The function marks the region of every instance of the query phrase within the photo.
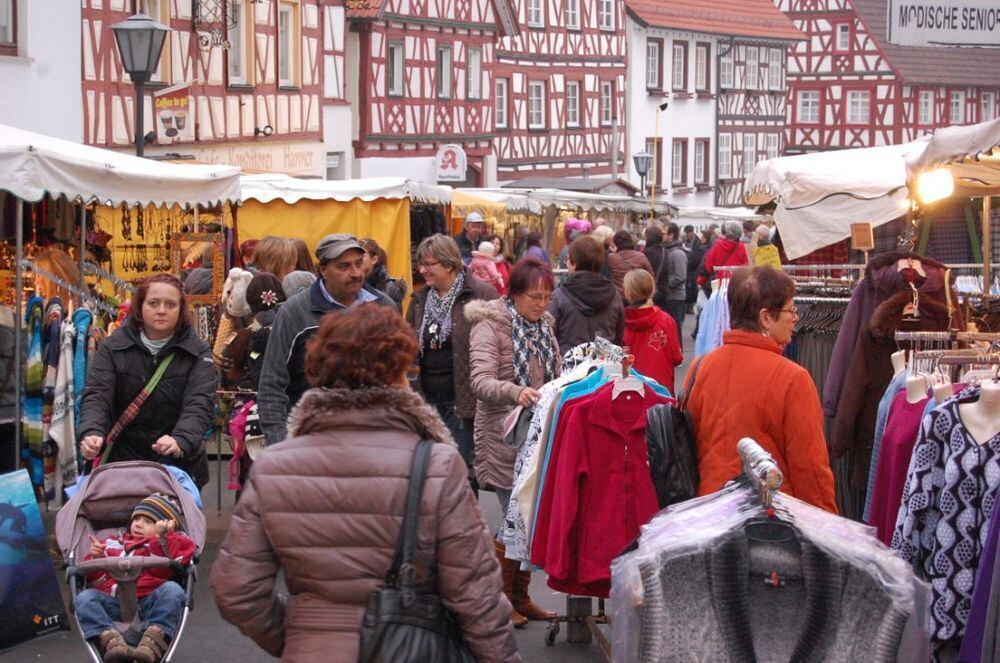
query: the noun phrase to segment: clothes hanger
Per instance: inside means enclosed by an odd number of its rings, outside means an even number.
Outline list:
[[[644,396],[645,392],[645,385],[640,379],[630,374],[631,367],[634,362],[634,355],[628,354],[622,360],[621,365],[622,377],[615,379],[612,388],[612,400],[616,399],[622,394],[628,392],[634,392]]]

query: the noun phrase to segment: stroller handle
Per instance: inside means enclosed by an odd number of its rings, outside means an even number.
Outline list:
[[[88,559],[70,566],[67,570],[67,574],[71,576],[86,576],[96,572],[102,572],[106,573],[119,582],[125,582],[135,580],[146,570],[160,568],[169,568],[178,574],[185,574],[185,568],[180,562],[160,556],[139,557],[129,556],[119,556]]]

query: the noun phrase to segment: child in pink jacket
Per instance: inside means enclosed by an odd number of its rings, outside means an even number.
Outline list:
[[[473,276],[483,281],[492,285],[500,292],[504,287],[503,279],[496,266],[495,259],[495,248],[492,242],[484,241],[478,245],[478,251],[472,251],[472,258],[469,268]]]

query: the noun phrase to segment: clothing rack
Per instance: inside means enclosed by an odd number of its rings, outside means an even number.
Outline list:
[[[758,491],[758,496],[762,505],[766,509],[771,508],[774,494],[778,491],[783,482],[783,476],[772,456],[767,452],[753,439],[746,437],[739,440],[737,444],[737,451],[741,461],[742,474]]]
[[[1000,340],[1000,334],[992,333],[945,331],[947,332],[897,331],[894,337],[896,341],[954,342],[971,342],[980,341],[995,342]]]
[[[116,288],[127,292],[132,295],[136,289],[133,284],[107,272],[91,262],[84,262],[84,274],[97,276],[112,283]]]
[[[805,296],[795,296],[793,301],[804,303],[842,303],[847,304],[852,300],[848,297],[826,297],[803,295]]]
[[[118,311],[114,308],[78,287],[71,284],[44,269],[39,267],[29,260],[22,260],[20,264],[22,269],[32,271],[38,276],[40,276],[52,282],[61,288],[71,293],[80,298],[82,304],[89,304],[109,314],[114,318],[118,315]]]

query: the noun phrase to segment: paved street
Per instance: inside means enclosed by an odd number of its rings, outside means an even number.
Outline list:
[[[233,504],[233,494],[225,494],[222,515],[217,515],[215,467],[212,463],[212,482],[204,490],[208,525],[207,546],[199,566],[200,580],[195,589],[195,608],[175,657],[179,661],[255,663],[274,660],[220,617],[207,582],[226,531]],[[550,661],[589,663],[601,663],[604,659],[596,644],[569,644],[566,639],[565,624],[552,648],[544,645],[547,623],[532,622],[524,628],[516,630],[517,640],[524,660],[530,663]],[[85,650],[76,632],[63,631],[43,637],[16,647],[0,655],[0,660],[21,663],[32,661],[87,661]],[[547,609],[565,613],[565,595],[548,589],[543,573],[534,573],[531,596]],[[501,516],[497,501],[491,493],[483,493],[481,502],[485,518],[495,527]],[[677,384],[681,385],[686,367],[690,362],[693,345],[689,335],[693,327],[693,317],[688,315],[684,337],[685,363],[677,373]],[[51,532],[55,516],[54,512],[44,517]]]

